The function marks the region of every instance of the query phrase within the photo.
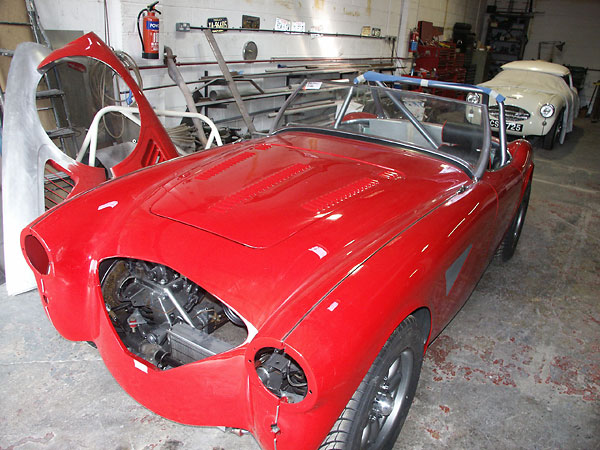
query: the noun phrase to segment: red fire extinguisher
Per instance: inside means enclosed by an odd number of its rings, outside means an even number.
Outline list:
[[[147,59],[159,59],[159,18],[154,14],[161,14],[155,7],[159,2],[157,1],[150,4],[139,12],[137,20],[137,27],[142,47],[142,58]],[[140,19],[143,15],[143,35],[140,29]]]
[[[409,40],[409,52],[416,52],[418,48],[419,36],[417,29],[412,29],[410,33]]]

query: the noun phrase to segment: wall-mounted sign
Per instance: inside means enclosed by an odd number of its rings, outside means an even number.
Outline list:
[[[222,17],[218,18],[208,18],[207,21],[207,27],[212,29],[214,33],[215,32],[226,30],[228,27],[228,21],[227,17]]]
[[[306,27],[305,22],[292,22],[291,29],[292,32],[304,32],[306,31]]]
[[[324,32],[323,31],[323,26],[321,25],[317,25],[319,26],[311,26],[310,31],[312,34],[310,35],[311,39],[317,38],[318,37],[322,37],[322,35],[318,33]]]
[[[361,36],[370,36],[371,34],[371,27],[369,26],[363,26],[361,30]]]
[[[379,28],[373,27],[371,30],[371,36],[378,37],[382,36],[381,35],[381,29]]]
[[[288,20],[277,17],[276,19],[275,26],[275,30],[280,31],[290,31],[291,29],[291,22]]]
[[[242,15],[242,28],[247,29],[259,29],[260,27],[260,18],[255,16],[246,15]]]

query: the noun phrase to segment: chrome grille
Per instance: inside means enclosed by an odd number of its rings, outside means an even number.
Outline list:
[[[506,120],[511,122],[520,121],[526,120],[530,118],[530,113],[524,109],[516,106],[510,105],[505,105],[505,116]],[[489,107],[489,112],[490,116],[498,118],[498,106],[494,105]]]

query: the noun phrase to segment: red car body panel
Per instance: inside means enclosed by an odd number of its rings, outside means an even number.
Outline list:
[[[62,59],[76,57],[89,57],[100,61],[111,67],[125,82],[131,91],[140,111],[141,126],[137,144],[133,151],[122,161],[110,169],[115,177],[179,156],[172,142],[168,136],[162,124],[154,113],[152,108],[129,72],[106,44],[94,33],[89,33],[54,51],[40,63],[39,70],[44,71]],[[93,168],[91,169],[79,164],[72,168],[60,168],[86,181],[83,186],[76,186],[70,197],[82,191],[105,180],[103,169]],[[94,170],[99,174],[92,178],[88,174]]]
[[[56,329],[68,339],[95,341],[114,378],[139,402],[171,420],[197,425],[224,425],[252,430],[264,448],[272,448],[277,437],[277,448],[315,448],[330,428],[391,332],[405,317],[421,307],[431,311],[431,336],[436,336],[464,303],[486,266],[508,223],[498,212],[503,211],[510,219],[532,168],[528,143],[512,143],[513,160],[509,166],[487,174],[482,181],[473,184],[464,173],[434,158],[407,151],[369,144],[368,158],[344,171],[345,158],[359,159],[360,144],[345,139],[291,131],[252,143],[243,143],[176,160],[113,181],[56,208],[25,230],[22,235],[34,234],[43,242],[51,258],[51,274],[36,276],[45,307]],[[100,260],[114,255],[162,262],[197,282],[231,306],[257,328],[259,334],[247,344],[221,355],[163,372],[126,351],[107,317],[100,289],[97,268]],[[192,205],[223,202],[223,185],[201,190],[207,178],[233,159],[250,152],[255,154],[210,178],[213,183],[234,184],[232,192],[238,192],[312,154],[316,175],[301,173],[251,197],[242,206],[254,227],[276,229],[272,222],[282,218],[285,231],[270,241],[259,233],[237,239],[245,243],[263,244],[259,249],[232,240],[235,230],[213,218],[220,230],[207,230],[201,218],[195,216],[192,227],[174,213],[174,221],[150,212],[184,183],[191,183],[185,195],[196,195]],[[305,367],[311,391],[305,400],[297,404],[286,404],[264,389],[253,370],[252,354],[265,345],[283,348]],[[382,170],[400,174],[335,205],[322,218],[307,220],[295,189],[309,180],[316,185],[304,199],[309,202],[367,175],[375,179]],[[454,286],[446,293],[445,272],[470,245],[469,255]],[[77,238],[68,242],[56,229],[68,222],[77,232]],[[274,202],[282,204],[291,201],[293,213],[271,211]],[[279,435],[271,431],[279,404]],[[322,258],[310,250],[317,245],[328,253]],[[216,213],[224,221],[232,220],[229,211]],[[203,404],[220,405],[209,410],[197,406]],[[319,154],[320,145],[328,148],[327,155]],[[115,207],[101,208],[105,204],[117,201]],[[333,214],[341,214],[337,220],[327,220]]]
[[[22,248],[31,234],[41,242],[50,259],[48,274],[40,274],[30,261],[47,314],[58,331],[67,339],[94,341],[107,366],[121,386],[140,403],[171,420],[194,425],[221,425],[250,430],[264,449],[318,448],[391,333],[408,315],[425,308],[431,317],[428,341],[439,334],[468,298],[509,226],[532,175],[531,146],[523,140],[510,143],[511,163],[474,181],[460,168],[438,158],[413,150],[322,133],[288,130],[262,139],[235,144],[176,159],[113,180],[57,206],[27,227],[22,234]],[[189,278],[235,310],[249,325],[249,337],[245,343],[225,353],[164,371],[129,352],[111,324],[102,295],[98,270],[101,261],[112,257],[131,258],[163,264]],[[287,403],[266,390],[256,374],[254,360],[257,350],[266,347],[281,348],[303,367],[310,390],[299,403]],[[167,135],[161,125],[147,141],[160,148]],[[105,52],[80,46],[64,54]]]

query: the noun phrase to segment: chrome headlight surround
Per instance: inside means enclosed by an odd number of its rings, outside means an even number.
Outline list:
[[[540,113],[542,117],[547,118],[551,118],[555,111],[555,109],[554,105],[547,103],[540,107]]]
[[[477,104],[481,102],[481,96],[478,94],[474,92],[469,92],[466,97],[466,101],[470,103]]]

